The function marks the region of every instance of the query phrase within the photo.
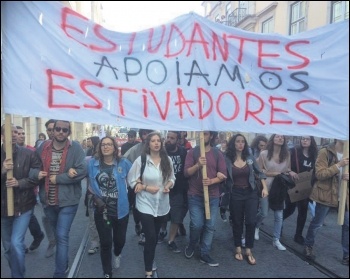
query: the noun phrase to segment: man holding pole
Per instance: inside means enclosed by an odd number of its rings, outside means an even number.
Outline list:
[[[185,250],[185,255],[189,260],[194,254],[195,248],[200,239],[200,261],[211,266],[218,266],[219,264],[210,257],[209,253],[211,249],[212,241],[215,229],[215,223],[217,218],[219,207],[219,195],[220,197],[219,185],[227,174],[225,160],[222,153],[218,149],[214,150],[215,147],[211,147],[210,143],[215,132],[209,131],[203,131],[204,141],[204,147],[201,146],[201,153],[198,146],[189,150],[186,157],[184,170],[185,176],[189,178],[188,203],[190,215],[190,240],[188,245]],[[209,204],[210,210],[210,215],[209,219],[206,218],[205,209],[205,204]],[[210,195],[205,195],[207,190]],[[218,177],[219,172],[223,175]],[[206,168],[206,172],[202,170]]]
[[[1,233],[2,241],[5,252],[5,256],[9,263],[11,270],[11,274],[13,278],[24,278],[25,274],[25,249],[24,240],[30,219],[33,213],[34,207],[37,201],[34,189],[40,182],[34,178],[29,178],[30,171],[35,170],[40,171],[42,165],[40,159],[34,151],[17,145],[17,138],[18,132],[15,126],[12,125],[12,151],[8,152],[6,147],[5,130],[5,125],[1,126],[1,136],[3,143],[1,150]],[[13,205],[8,203],[7,188],[13,188]],[[11,216],[9,207],[13,206],[13,216]],[[13,172],[12,178],[8,174]]]

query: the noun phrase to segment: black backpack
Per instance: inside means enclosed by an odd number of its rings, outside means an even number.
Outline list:
[[[311,186],[313,187],[317,181],[318,180],[315,173],[315,167],[316,169],[315,165],[312,171],[311,182]],[[328,164],[328,168],[330,166],[333,160],[333,153],[328,150],[327,151],[327,155],[328,161],[327,159]],[[325,148],[327,147],[322,147]]]
[[[142,153],[141,156],[141,166],[140,175],[140,179],[142,182],[142,177],[145,169],[146,163],[146,154]]]

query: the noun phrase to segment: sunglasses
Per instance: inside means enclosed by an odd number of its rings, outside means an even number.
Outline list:
[[[67,128],[56,127],[54,128],[56,132],[60,132],[62,130],[63,133],[66,133],[70,130]]]

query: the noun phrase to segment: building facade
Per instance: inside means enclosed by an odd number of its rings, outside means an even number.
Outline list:
[[[292,35],[320,27],[337,22],[349,19],[349,1],[203,1],[202,4],[205,10],[205,17],[218,23],[252,32],[263,33],[277,33],[283,35]],[[329,143],[330,139],[317,138],[316,140],[318,145],[322,145]],[[255,134],[245,134],[249,142],[257,135]],[[293,143],[297,143],[299,137],[288,137]]]

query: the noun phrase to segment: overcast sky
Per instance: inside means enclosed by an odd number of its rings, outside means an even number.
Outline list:
[[[166,23],[179,16],[185,14],[192,12],[196,12],[197,14],[204,15],[204,7],[200,6],[203,1],[142,1],[101,1],[103,7],[103,11],[106,22],[106,26],[116,31],[129,33],[130,32],[139,31]]]

